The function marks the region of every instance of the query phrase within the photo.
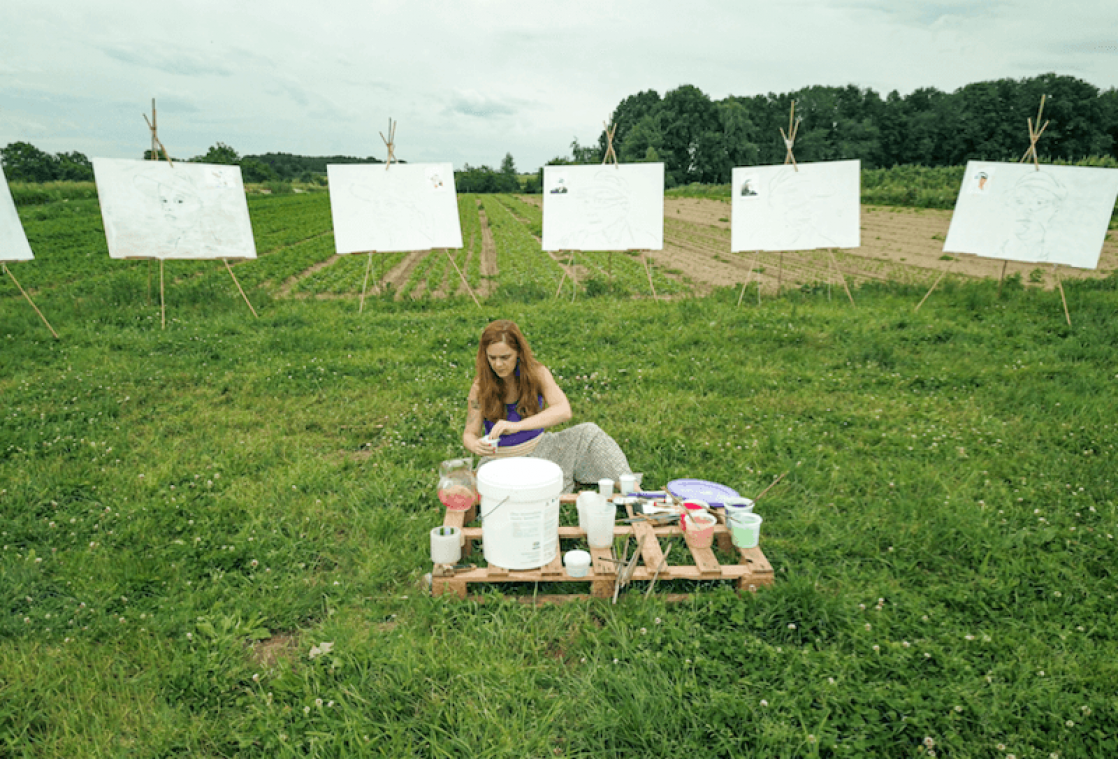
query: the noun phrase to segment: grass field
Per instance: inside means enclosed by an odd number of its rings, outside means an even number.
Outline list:
[[[1074,327],[1066,325],[1058,294],[1009,281],[947,282],[916,314],[924,286],[874,282],[856,290],[857,307],[816,288],[790,290],[759,305],[727,286],[704,298],[636,299],[626,292],[553,300],[555,282],[531,279],[546,262],[523,241],[533,222],[530,208],[484,199],[513,245],[497,249],[500,277],[525,274],[477,307],[467,295],[417,300],[371,295],[359,315],[354,288],[322,284],[330,299],[281,295],[283,280],[331,257],[332,239],[311,221],[302,232],[281,220],[315,218],[321,195],[254,198],[250,205],[262,258],[235,267],[261,317],[251,317],[222,267],[193,261],[170,265],[166,330],[146,262],[111,262],[96,246],[99,219],[77,200],[21,209],[38,260],[11,267],[63,338],[55,341],[7,278],[0,286],[0,711],[0,757],[288,756],[1095,757],[1118,751],[1115,452],[1118,399],[1118,277],[1065,282]],[[431,598],[424,590],[429,530],[443,518],[435,493],[438,462],[461,453],[460,432],[478,332],[490,319],[517,319],[571,398],[576,421],[593,420],[616,436],[647,483],[697,476],[753,493],[788,471],[757,509],[765,518],[761,545],[777,572],[774,587],[743,596],[717,583],[624,594],[616,606],[597,601],[538,607],[491,595],[483,603]],[[691,601],[667,604],[660,593],[689,589]]]

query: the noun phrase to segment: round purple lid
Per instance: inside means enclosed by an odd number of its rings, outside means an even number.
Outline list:
[[[725,498],[740,498],[739,493],[733,489],[718,483],[696,479],[679,479],[670,481],[667,485],[668,492],[680,499],[691,499],[705,501],[713,508],[721,508]]]

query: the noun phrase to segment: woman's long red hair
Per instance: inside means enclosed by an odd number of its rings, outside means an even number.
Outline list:
[[[479,401],[484,419],[494,422],[506,418],[505,396],[507,388],[488,363],[487,348],[494,344],[503,343],[518,353],[517,370],[510,379],[517,389],[517,410],[522,418],[536,414],[541,410],[539,398],[542,388],[538,363],[535,359],[528,343],[516,323],[509,320],[495,320],[484,329],[480,338],[476,361],[476,375],[479,392]]]

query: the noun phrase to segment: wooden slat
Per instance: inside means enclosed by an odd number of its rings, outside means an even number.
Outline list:
[[[578,526],[559,526],[560,549],[554,559],[541,567],[525,570],[511,570],[494,565],[469,569],[455,569],[453,565],[433,566],[432,591],[434,595],[452,594],[460,598],[468,598],[468,586],[487,583],[535,583],[580,582],[588,584],[589,593],[562,595],[533,593],[531,597],[520,598],[521,602],[536,603],[612,597],[618,569],[617,562],[611,561],[611,547],[589,549],[592,561],[588,574],[581,578],[571,578],[562,563],[562,542],[584,541],[586,536]],[[773,569],[760,548],[740,549],[734,547],[721,509],[714,512],[719,519],[714,536],[718,549],[738,557],[738,563],[721,564],[712,548],[688,548],[695,565],[663,565],[657,581],[683,580],[687,581],[718,580],[734,581],[739,590],[754,590],[773,583]],[[639,562],[633,569],[630,581],[651,581],[664,559],[663,539],[684,541],[679,524],[661,524],[638,520],[633,522],[615,525],[614,537],[626,539],[632,535],[641,546]],[[460,528],[464,541],[463,556],[469,555],[474,542],[484,538],[481,526],[470,526],[476,516],[476,508],[463,512],[445,511],[444,525]],[[659,594],[659,599],[676,600],[687,598],[688,594]],[[577,495],[563,495],[560,503],[575,504]],[[629,517],[634,516],[631,507],[627,507]],[[677,547],[672,556],[679,555]]]

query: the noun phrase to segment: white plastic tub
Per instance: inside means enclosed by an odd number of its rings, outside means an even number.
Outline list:
[[[477,473],[478,489],[481,496],[480,512],[482,520],[483,554],[489,564],[515,570],[536,568],[549,563],[558,555],[559,545],[558,532],[563,473],[558,464],[542,459],[523,457],[492,460],[482,466]]]

